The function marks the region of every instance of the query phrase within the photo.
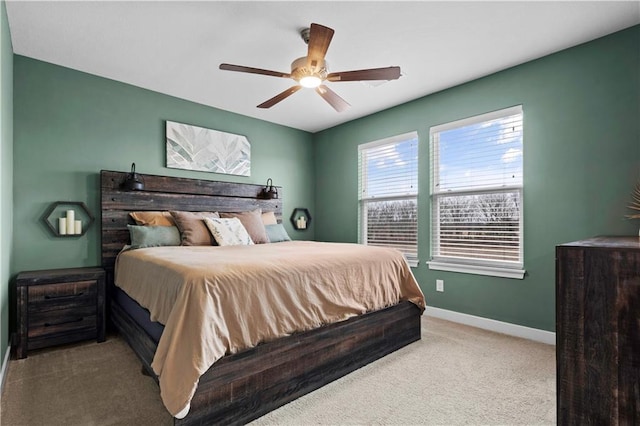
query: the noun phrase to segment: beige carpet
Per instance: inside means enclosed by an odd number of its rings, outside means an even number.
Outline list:
[[[409,425],[413,424],[450,425],[517,425],[555,424],[555,347],[493,333],[428,317],[423,317],[423,339],[256,420],[253,425],[301,425],[324,424]],[[162,405],[155,381],[140,374],[140,366],[134,354],[118,336],[110,336],[107,342],[100,344],[92,342],[34,352],[27,359],[10,361],[1,403],[0,424],[8,425],[169,425],[172,420]]]

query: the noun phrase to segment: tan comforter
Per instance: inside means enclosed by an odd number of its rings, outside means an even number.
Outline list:
[[[294,241],[281,243],[246,246],[216,247],[155,247],[122,252],[118,257],[115,283],[151,313],[151,319],[166,325],[151,366],[159,377],[162,401],[173,416],[187,411],[200,377],[217,360],[224,356],[295,332],[311,329],[409,300],[424,310],[424,297],[401,253],[395,250],[352,244]]]

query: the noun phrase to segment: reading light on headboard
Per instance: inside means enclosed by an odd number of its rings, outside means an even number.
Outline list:
[[[273,186],[271,178],[268,178],[266,186],[262,189],[259,195],[260,198],[267,199],[277,199],[278,195],[277,188]]]
[[[130,191],[140,190],[144,190],[144,181],[139,178],[135,171],[135,163],[132,163],[130,175],[128,173],[127,177],[121,185],[122,189]]]

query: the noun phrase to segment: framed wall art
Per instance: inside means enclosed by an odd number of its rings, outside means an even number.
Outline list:
[[[166,167],[174,168],[244,176],[250,176],[250,143],[245,136],[170,121],[166,121]]]

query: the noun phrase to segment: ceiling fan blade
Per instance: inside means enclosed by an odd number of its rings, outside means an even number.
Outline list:
[[[223,63],[218,67],[222,70],[241,72],[257,74],[278,77],[289,78],[292,76],[288,73],[286,73],[268,70],[237,65]]]
[[[296,92],[303,87],[299,85],[295,85],[287,89],[279,94],[257,106],[258,108],[262,108],[264,109],[269,108],[283,100]]]
[[[351,71],[329,73],[326,80],[334,82],[347,81],[380,80],[394,80],[399,78],[401,73],[400,67],[395,66],[391,67],[357,70]]]
[[[332,29],[318,24],[312,23],[310,27],[310,31],[308,45],[308,52],[307,56],[309,65],[313,67],[324,59],[328,49],[329,45],[334,34],[334,30]]]
[[[338,112],[344,111],[350,107],[350,104],[348,103],[333,91],[325,85],[321,85],[316,88],[316,92],[324,99]]]

